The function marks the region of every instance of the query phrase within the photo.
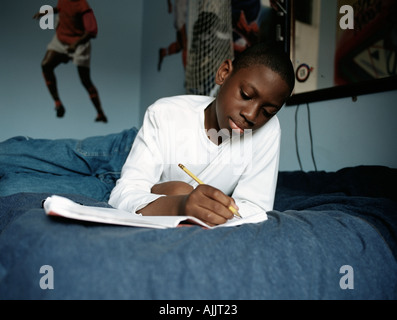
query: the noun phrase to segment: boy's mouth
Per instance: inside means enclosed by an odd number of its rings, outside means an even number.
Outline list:
[[[239,133],[240,135],[244,134],[244,129],[243,129],[236,124],[230,117],[229,119],[229,123],[230,127],[232,130],[233,131]]]

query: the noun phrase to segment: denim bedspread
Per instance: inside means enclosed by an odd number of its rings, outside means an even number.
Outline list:
[[[162,230],[104,225],[45,216],[40,202],[51,194],[61,194],[86,205],[107,206],[106,202],[136,133],[134,129],[104,137],[95,137],[83,140],[38,140],[19,137],[0,144],[0,299],[258,299],[397,299],[397,198],[395,189],[389,187],[397,179],[397,170],[383,167],[365,167],[347,168],[334,173],[320,172],[280,172],[274,210],[268,213],[269,220],[263,223],[207,230],[194,226]]]

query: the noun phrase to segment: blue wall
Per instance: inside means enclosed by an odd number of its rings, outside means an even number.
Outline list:
[[[109,120],[109,124],[95,123],[96,112],[79,80],[76,67],[71,63],[59,66],[56,71],[61,99],[67,109],[64,119],[55,118],[54,104],[45,85],[41,72],[40,64],[46,50],[46,46],[53,36],[54,30],[41,30],[38,21],[32,19],[33,14],[37,12],[43,4],[56,6],[57,0],[8,1],[2,1],[2,16],[0,20],[0,36],[2,40],[0,66],[0,141],[16,135],[25,135],[37,138],[79,138],[116,132],[132,126],[139,126],[141,54],[142,20],[143,0],[92,0],[88,0],[96,15],[99,27],[98,37],[92,41],[92,57],[91,68],[92,80],[98,89],[103,106]]]
[[[3,1],[2,6],[2,18],[0,22],[0,32],[2,41],[0,67],[0,141],[18,135],[26,135],[36,138],[80,138],[117,132],[133,126],[140,126],[144,110],[159,97],[184,94],[184,73],[180,54],[165,58],[161,72],[157,72],[158,50],[175,40],[175,31],[173,27],[173,17],[167,13],[166,0],[91,0],[90,3],[96,14],[99,26],[99,37],[93,41],[92,78],[98,89],[109,120],[108,124],[94,123],[95,111],[78,79],[76,68],[71,64],[60,66],[57,71],[60,93],[67,109],[65,119],[56,119],[53,104],[41,75],[40,63],[53,32],[41,30],[37,21],[32,20],[32,16],[43,4],[56,5],[56,0],[30,0],[23,3],[16,1]],[[333,171],[347,166],[366,165],[385,165],[397,168],[396,141],[397,91],[360,96],[355,103],[350,98],[314,103],[310,105],[315,158],[319,170]],[[280,166],[281,170],[299,170],[295,149],[295,107],[285,107],[280,111],[279,116],[283,132]],[[311,157],[306,108],[302,106],[298,116],[299,148],[304,171],[314,170]]]
[[[397,125],[396,121],[397,113],[397,90],[388,92],[359,96],[357,102],[353,102],[351,98],[340,99],[314,103],[310,103],[310,110],[315,159],[319,170],[334,171],[345,167],[363,165],[382,165],[397,168]],[[295,117],[296,107],[285,107],[278,113],[283,133],[281,148],[280,170],[300,170],[296,154],[295,139]],[[299,110],[298,117],[298,145],[304,171],[314,170],[311,154],[307,111],[306,106],[302,105]]]

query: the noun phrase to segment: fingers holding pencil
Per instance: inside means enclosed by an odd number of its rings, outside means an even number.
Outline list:
[[[190,216],[194,216],[210,225],[216,225],[223,224],[235,217],[229,208],[231,206],[235,207],[236,206],[231,198],[225,195],[224,193],[217,189],[208,185],[200,185],[188,195],[185,204],[185,213]]]
[[[233,215],[239,218],[242,218],[238,211],[238,208],[234,202],[235,201],[231,198],[229,196],[229,199],[231,199],[231,203],[230,203],[226,205],[231,213],[232,211]],[[193,179],[200,185],[201,185],[205,184],[195,175],[183,165],[181,164],[177,165],[184,171]]]

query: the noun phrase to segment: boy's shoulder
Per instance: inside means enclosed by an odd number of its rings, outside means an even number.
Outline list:
[[[182,112],[187,112],[192,113],[199,112],[205,109],[214,99],[213,97],[194,95],[181,95],[175,96],[162,98],[153,103],[148,109],[149,112],[160,113],[167,112],[165,113]]]
[[[279,120],[277,115],[275,116],[274,116],[262,127],[255,132],[257,132],[257,136],[261,135],[263,136],[264,135],[268,136],[269,135],[275,135],[273,134],[280,135],[281,133],[281,128]]]

